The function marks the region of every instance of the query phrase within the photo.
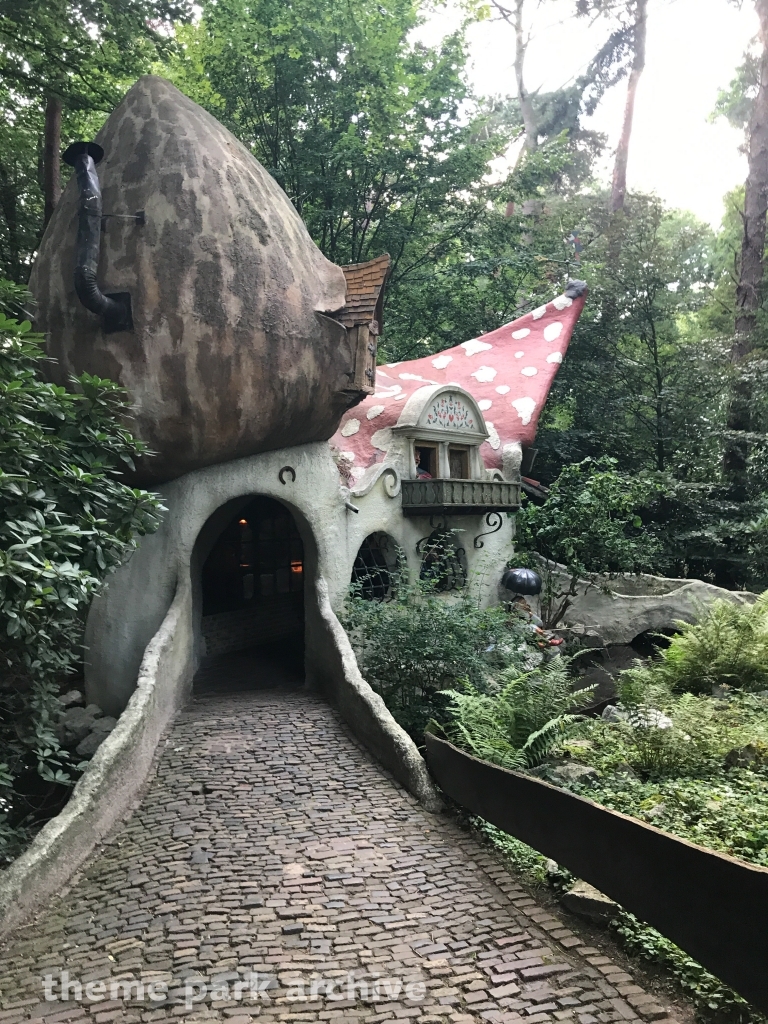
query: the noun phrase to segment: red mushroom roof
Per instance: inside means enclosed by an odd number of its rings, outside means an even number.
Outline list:
[[[367,468],[383,459],[384,451],[374,443],[376,433],[397,423],[405,402],[415,390],[428,384],[455,385],[469,392],[476,400],[485,417],[489,438],[480,448],[487,468],[501,468],[503,446],[516,441],[527,447],[533,443],[539,416],[585,302],[586,288],[575,281],[564,294],[503,327],[439,353],[414,360],[377,367],[376,392],[345,414],[331,444],[352,457],[352,472],[356,478]]]

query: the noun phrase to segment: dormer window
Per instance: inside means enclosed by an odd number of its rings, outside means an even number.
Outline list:
[[[471,395],[456,385],[435,385],[418,389],[408,400],[392,432],[395,438],[402,438],[404,459],[402,486],[403,515],[463,514],[470,515],[514,510],[519,504],[519,484],[501,479],[498,471],[488,472],[479,449],[490,436],[480,407]]]
[[[392,432],[406,439],[411,455],[410,475],[412,479],[470,480],[487,479],[487,473],[479,449],[489,435],[482,414],[471,395],[455,387],[434,387],[422,388],[411,397]]]

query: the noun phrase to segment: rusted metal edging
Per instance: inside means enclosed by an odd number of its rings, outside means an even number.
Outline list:
[[[444,793],[463,807],[553,859],[662,933],[762,1012],[768,1012],[768,870],[711,851],[539,780],[477,759],[432,734],[426,734],[428,766]]]

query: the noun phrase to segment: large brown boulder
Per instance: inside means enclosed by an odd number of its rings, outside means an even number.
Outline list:
[[[105,214],[129,215],[145,210],[145,224],[109,218],[103,224],[98,281],[103,292],[130,292],[134,330],[105,333],[100,317],[86,310],[76,296],[73,282],[79,199],[75,180],[69,183],[44,236],[31,279],[40,330],[47,332],[49,352],[57,360],[51,375],[60,382],[84,371],[116,380],[128,389],[135,414],[130,426],[158,455],[143,460],[134,480],[144,485],[169,480],[193,469],[263,451],[331,437],[344,410],[364,396],[354,390],[355,337],[329,316],[345,305],[345,279],[341,269],[330,263],[313,243],[299,215],[273,178],[223,126],[164,79],[147,75],[133,86],[96,138],[106,154],[98,167]]]

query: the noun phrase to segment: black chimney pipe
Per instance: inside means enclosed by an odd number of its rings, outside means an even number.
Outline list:
[[[74,276],[75,289],[79,299],[86,308],[102,317],[104,332],[109,333],[133,329],[130,295],[126,292],[105,294],[100,290],[97,279],[102,223],[102,197],[96,167],[104,155],[103,149],[94,142],[78,141],[69,146],[63,155],[64,161],[75,169],[80,196],[78,228],[76,248],[76,264]]]

